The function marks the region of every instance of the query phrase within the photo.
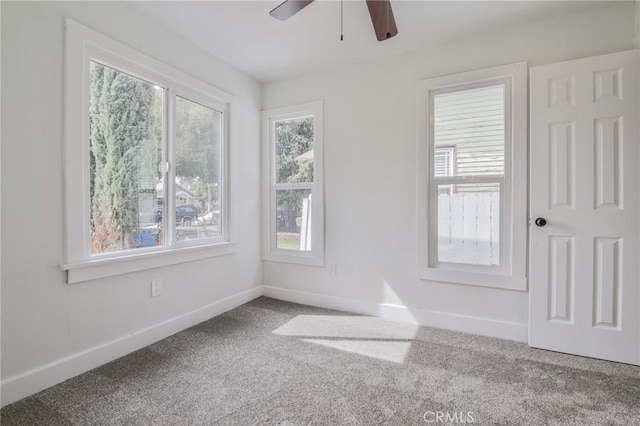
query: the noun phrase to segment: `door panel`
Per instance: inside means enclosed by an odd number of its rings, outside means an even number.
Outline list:
[[[574,134],[574,123],[553,123],[550,127],[550,175],[549,179],[550,185],[550,199],[549,208],[573,208],[574,204],[574,153],[575,149]]]
[[[640,293],[639,289],[640,239],[640,196],[639,103],[639,53],[632,51],[531,68],[530,211],[531,225],[529,342],[530,346],[640,365]],[[536,226],[534,220],[540,216],[547,220],[546,226]]]
[[[565,236],[552,236],[548,239],[550,244],[549,287],[548,320],[552,321],[569,322],[573,322],[573,314],[572,316],[574,302],[573,298],[574,282],[573,278],[574,272],[573,260],[574,256],[573,238]]]

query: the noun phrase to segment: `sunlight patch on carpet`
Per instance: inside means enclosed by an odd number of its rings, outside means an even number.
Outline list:
[[[386,339],[392,339],[409,340],[415,338],[419,325],[388,321],[377,317],[355,316],[308,315],[299,315],[273,331],[274,334],[290,336],[327,338]]]
[[[314,339],[303,339],[304,341],[340,350],[347,352],[361,355],[395,363],[403,363],[409,351],[411,344],[410,342],[384,341],[358,340],[336,340]]]

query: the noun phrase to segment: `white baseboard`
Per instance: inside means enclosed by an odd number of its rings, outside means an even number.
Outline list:
[[[313,306],[367,315],[439,328],[518,341],[527,342],[527,324],[516,323],[428,310],[413,309],[405,306],[379,303],[305,292],[270,286],[258,286],[223,299],[206,306],[104,344],[100,345],[2,381],[0,385],[1,405],[4,406],[126,355],[199,323],[207,320],[264,295],[276,299]]]
[[[528,341],[528,324],[496,320],[436,311],[409,308],[401,305],[385,304],[298,291],[272,286],[264,286],[264,296],[286,301],[319,307],[379,317],[391,320],[407,322],[432,327],[457,331],[524,342]]]
[[[207,320],[263,295],[263,288],[258,286],[223,299],[203,307],[107,343],[100,345],[2,381],[0,385],[2,406],[6,405],[50,387],[142,348],[199,323]]]

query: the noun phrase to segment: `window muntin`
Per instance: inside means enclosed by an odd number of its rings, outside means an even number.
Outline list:
[[[435,266],[446,263],[452,263],[498,267],[503,263],[501,256],[501,233],[502,214],[505,210],[500,195],[504,190],[505,168],[505,150],[507,142],[506,121],[508,82],[492,83],[432,92],[431,101],[434,116],[431,136],[433,165],[430,180],[437,196],[434,200],[432,212],[438,219],[433,223],[436,249],[431,252],[430,265]]]

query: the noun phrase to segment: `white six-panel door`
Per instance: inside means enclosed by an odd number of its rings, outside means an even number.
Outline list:
[[[639,105],[639,51],[631,51],[531,68],[530,206],[530,303],[529,344],[534,347],[640,365],[640,225],[639,198],[640,194]],[[537,217],[547,221],[543,227],[535,224]]]

